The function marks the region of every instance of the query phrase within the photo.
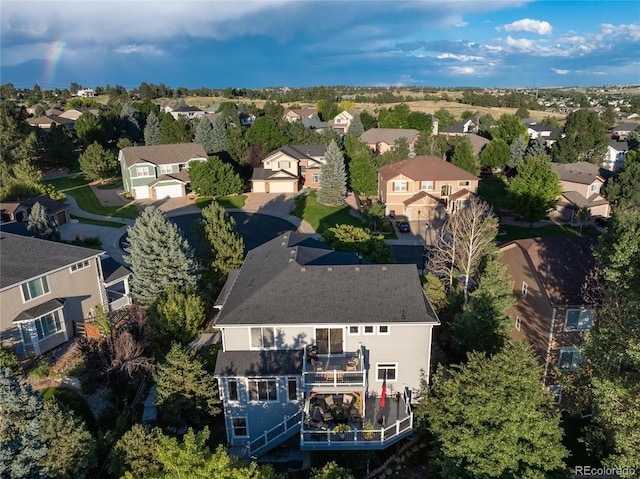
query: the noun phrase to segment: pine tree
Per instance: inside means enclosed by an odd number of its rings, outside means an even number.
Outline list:
[[[202,117],[197,125],[195,133],[194,142],[200,144],[208,155],[214,153],[213,149],[212,138],[212,125],[210,121],[207,117]]]
[[[317,197],[320,203],[326,205],[340,205],[344,203],[346,195],[346,172],[344,160],[342,153],[336,143],[333,140],[326,150],[325,155],[325,164],[321,167],[320,186]]]
[[[28,219],[27,229],[35,234],[40,239],[59,241],[60,237],[59,229],[57,225],[47,212],[44,206],[37,202],[33,207]]]
[[[524,158],[535,157],[543,156],[547,154],[546,148],[543,141],[540,135],[534,139],[530,141],[525,151]]]
[[[43,402],[41,396],[34,392],[27,386],[22,386],[10,370],[6,368],[0,370],[0,471],[3,477],[19,479],[45,478],[49,477],[47,468],[42,465],[42,461],[48,452],[48,447],[40,437],[40,431],[41,427],[39,417],[43,409]]]
[[[227,150],[228,136],[227,134],[226,123],[222,116],[216,116],[212,123],[211,137],[211,141],[212,153],[216,153]]]
[[[510,160],[508,166],[512,168],[515,168],[522,163],[525,158],[525,154],[527,145],[523,137],[519,136],[513,142],[510,147]]]
[[[155,207],[151,206],[145,209],[136,220],[135,224],[128,228],[128,244],[125,249],[127,255],[125,259],[131,266],[133,277],[131,281],[131,289],[133,297],[144,307],[150,306],[168,287],[172,285],[183,291],[189,288],[195,288],[197,283],[196,266],[193,250],[176,225],[168,220],[161,211]]]
[[[136,118],[137,111],[132,106],[125,102],[121,110],[120,116],[122,123],[125,135],[130,139],[135,142],[140,138],[140,127],[138,122]]]
[[[348,130],[348,134],[352,135],[355,138],[359,138],[364,131],[364,127],[361,119],[360,114],[356,114],[350,124]]]
[[[235,219],[229,216],[224,208],[214,201],[209,206],[202,210],[203,219],[201,223],[202,232],[210,248],[208,256],[211,265],[214,270],[224,276],[228,274],[230,270],[238,268],[242,265],[244,254],[244,240],[237,234]]]
[[[164,420],[175,426],[186,424],[199,428],[210,422],[211,417],[220,412],[217,387],[214,379],[205,369],[203,364],[194,351],[190,351],[178,344],[174,344],[167,355],[164,363],[158,366],[153,376],[157,384],[156,403]]]
[[[144,131],[144,139],[146,145],[160,145],[160,122],[157,116],[153,111],[148,116],[146,125]]]

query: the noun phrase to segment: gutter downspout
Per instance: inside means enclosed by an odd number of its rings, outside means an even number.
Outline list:
[[[552,312],[549,333],[546,358],[545,362],[544,371],[542,381],[542,385],[545,386],[546,380],[547,375],[549,367],[549,362],[551,353],[551,349],[553,334],[553,330],[556,317],[557,309],[556,307],[553,307]]]

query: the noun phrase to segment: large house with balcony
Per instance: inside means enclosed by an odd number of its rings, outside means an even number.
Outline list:
[[[38,356],[66,342],[74,336],[74,325],[93,319],[97,306],[111,312],[130,304],[128,282],[131,272],[111,258],[105,257],[101,251],[9,233],[0,232],[0,265],[2,273],[0,277],[0,342],[16,351],[20,357]]]
[[[295,232],[287,232],[249,252],[241,268],[231,273],[216,302],[219,311],[214,325],[221,330],[223,349],[218,355],[214,372],[223,404],[228,444],[233,453],[247,457],[261,457],[285,441],[296,440],[295,451],[383,449],[410,435],[413,429],[412,403],[420,390],[421,377],[429,379],[432,329],[440,323],[423,292],[415,266],[404,264],[366,264],[353,253],[337,252],[319,241]],[[339,423],[347,430],[341,438],[334,430]],[[381,399],[384,384],[386,388],[385,400]]]
[[[294,193],[299,191],[303,188],[319,188],[321,166],[326,162],[324,158],[326,147],[322,144],[310,144],[308,145],[287,145],[269,154],[262,162],[262,168],[254,168],[251,183],[251,192],[268,193]]]
[[[594,238],[564,237],[526,239],[513,241],[500,246],[501,260],[506,266],[514,285],[514,295],[516,303],[506,311],[514,325],[511,335],[514,340],[526,340],[530,342],[543,368],[543,384],[555,393],[557,403],[561,398],[559,373],[577,370],[584,359],[579,349],[582,343],[580,332],[590,329],[593,319],[593,305],[588,303],[583,295],[584,287],[596,264],[592,250],[596,242]]]
[[[477,194],[479,178],[464,170],[440,158],[433,156],[416,156],[405,160],[391,164],[378,169],[378,194],[386,209],[385,215],[404,215],[410,220],[422,219],[427,221],[437,218],[444,219],[446,215],[454,212],[465,204],[471,195]]]
[[[186,187],[189,183],[188,169],[191,162],[198,161],[207,161],[207,155],[203,147],[196,143],[184,143],[182,144],[169,144],[126,147],[120,150],[118,159],[121,168],[124,190],[136,199],[149,199],[158,200],[168,198],[186,197]]]

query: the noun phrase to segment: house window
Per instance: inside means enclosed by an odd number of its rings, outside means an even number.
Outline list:
[[[289,378],[288,381],[288,399],[291,401],[295,401],[298,399],[297,388],[297,379],[295,378]]]
[[[593,311],[589,309],[571,309],[566,311],[565,326],[565,331],[579,331],[586,330],[590,329],[592,324],[593,318]]]
[[[360,327],[358,326],[349,326],[348,330],[348,334],[351,335],[356,335],[360,334]]]
[[[251,401],[277,401],[277,383],[275,379],[265,379],[263,380],[249,380],[249,397]]]
[[[162,174],[168,174],[172,173],[172,165],[161,165],[160,170]]]
[[[374,326],[372,325],[365,325],[364,328],[364,334],[373,334],[375,333]]]
[[[516,330],[520,331],[521,325],[521,320],[519,316],[516,316],[515,321],[515,326]]]
[[[229,379],[228,381],[229,391],[229,395],[228,400],[231,401],[237,401],[239,400],[238,391],[238,380],[236,379]]]
[[[187,165],[186,163],[182,163],[178,165],[179,172],[180,171],[184,170],[182,169],[187,169]]]
[[[251,347],[254,349],[270,349],[275,347],[275,343],[274,328],[269,327],[263,328],[258,327],[256,328],[251,328]]]
[[[441,196],[447,196],[451,195],[451,191],[452,189],[451,185],[443,185],[441,188]]]
[[[44,295],[50,292],[48,282],[46,276],[42,276],[21,285],[22,292],[23,296],[25,302],[39,297]]]
[[[378,328],[378,334],[385,335],[386,335],[390,334],[388,325],[379,325]]]
[[[583,362],[584,358],[578,349],[573,347],[568,348],[561,348],[559,358],[559,369],[566,371],[574,371],[580,368]]]
[[[407,183],[408,182],[404,181],[393,182],[393,191],[400,192],[407,191]]]
[[[458,186],[461,187],[465,187],[469,186],[470,182],[469,180],[462,180],[458,182]]]
[[[278,163],[280,169],[289,169],[290,167],[290,162],[288,161],[280,161],[279,164]]]
[[[421,181],[421,184],[420,189],[429,191],[433,190],[434,186],[434,185],[433,181]]]
[[[601,185],[599,183],[595,183],[590,185],[589,192],[593,194],[594,193],[598,193]]]
[[[521,293],[523,297],[526,297],[528,289],[528,285],[527,283],[523,281],[521,289]]]
[[[232,418],[233,428],[233,433],[234,437],[248,437],[247,418],[245,417]]]
[[[397,363],[380,363],[376,365],[376,380],[382,382],[385,378],[385,373],[387,381],[397,381]]]
[[[312,183],[319,183],[320,178],[320,174],[318,173],[313,173],[311,179],[312,177]]]
[[[553,400],[553,404],[557,405],[560,404],[562,397],[562,390],[561,385],[555,384],[557,385],[550,385],[548,389],[550,394],[552,395]]]
[[[140,166],[136,168],[136,176],[139,177],[145,177],[150,176],[149,169],[149,167],[145,166]]]
[[[62,331],[62,324],[59,310],[57,310],[39,318],[34,321],[39,341],[42,340],[59,332]],[[29,333],[29,329],[27,324],[21,323],[21,330],[23,343],[27,345],[32,343],[31,337]]]
[[[89,267],[90,263],[89,260],[84,260],[84,261],[74,264],[70,267],[71,272],[73,272]]]

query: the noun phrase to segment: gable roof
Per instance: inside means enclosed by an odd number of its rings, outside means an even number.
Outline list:
[[[308,144],[306,145],[286,145],[268,154],[263,161],[267,161],[274,155],[279,152],[281,152],[295,159],[308,159],[314,157],[320,157],[325,155],[326,147],[324,144]]]
[[[622,132],[629,132],[633,131],[640,126],[639,124],[635,123],[622,123],[612,128],[611,130],[613,133]]]
[[[171,144],[140,146],[126,147],[121,150],[122,156],[127,167],[140,163],[151,163],[157,165],[183,163],[195,158],[207,158],[207,154],[201,144],[195,143],[182,143],[178,144]]]
[[[478,180],[478,177],[438,157],[432,156],[416,156],[414,157],[379,168],[378,172],[383,179],[387,181],[400,175],[403,175],[415,181],[430,180],[436,181],[445,180]]]
[[[629,151],[629,146],[627,141],[619,141],[615,139],[611,138],[610,140],[609,138],[609,146],[613,149],[618,152],[625,152]]]
[[[441,128],[441,133],[445,134],[450,133],[454,133],[458,134],[467,133],[469,128],[473,125],[473,121],[470,119],[466,119],[456,124],[448,126],[442,129]]]
[[[318,108],[306,108],[296,109],[290,108],[285,112],[285,116],[289,116],[303,118],[309,118],[314,115],[318,113]]]
[[[51,272],[71,265],[75,263],[101,255],[104,251],[96,250],[77,246],[18,235],[5,232],[0,232],[0,272],[0,291],[4,289]]]
[[[484,147],[490,143],[490,140],[479,135],[475,133],[465,133],[465,136],[470,140],[474,153],[479,154],[484,148]]]
[[[575,183],[589,185],[598,178],[604,181],[604,178],[601,173],[601,168],[594,164],[587,162],[577,162],[573,163],[550,163],[560,178],[560,180]]]
[[[585,304],[582,291],[583,285],[595,267],[595,260],[592,249],[596,242],[595,238],[562,237],[558,238],[538,238],[518,240],[506,244],[500,247],[501,250],[515,246],[521,249],[531,263],[552,305],[557,306],[581,305]]]
[[[67,209],[71,206],[53,199],[46,195],[40,195],[35,197],[24,200],[20,202],[20,205],[26,207],[33,207],[37,203],[41,203],[39,204],[51,213],[57,213]]]
[[[400,138],[406,138],[410,144],[419,134],[419,131],[414,129],[377,128],[373,128],[361,133],[360,140],[366,143],[378,143],[383,142],[392,145]]]
[[[217,304],[223,303],[215,325],[222,326],[264,324],[318,324],[407,323],[439,323],[422,290],[415,265],[403,264],[362,264],[354,253],[337,252],[308,236],[293,232],[287,232],[250,251],[230,288],[225,288],[226,298],[219,298]]]

